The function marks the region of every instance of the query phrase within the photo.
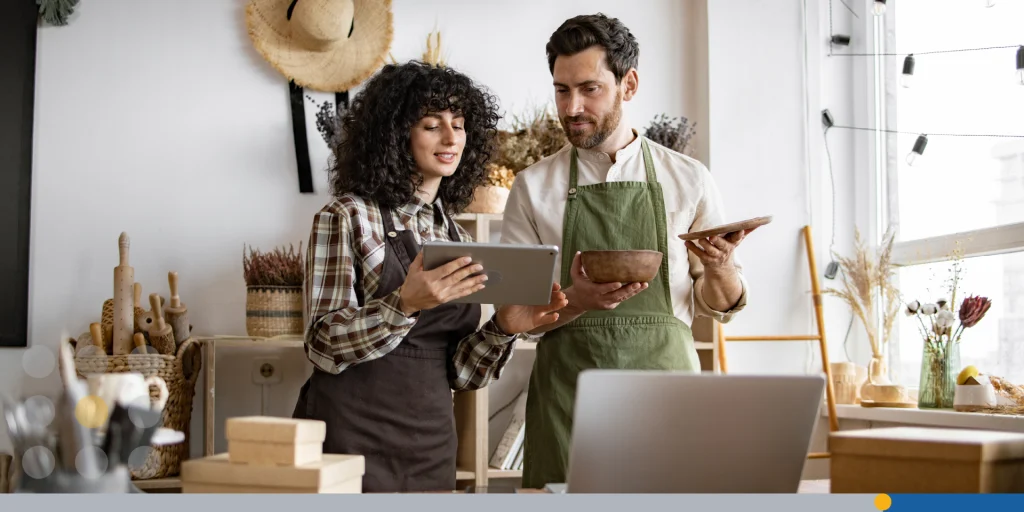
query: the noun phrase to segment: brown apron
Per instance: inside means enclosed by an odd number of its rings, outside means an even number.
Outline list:
[[[453,355],[459,341],[475,331],[479,326],[480,306],[468,304],[444,304],[430,310],[421,311],[418,321],[398,346],[381,358],[349,367],[338,375],[316,369],[301,389],[293,417],[326,421],[325,453],[357,454],[365,456],[366,470],[363,480],[363,492],[451,491],[455,489],[457,440],[449,376],[454,372]],[[373,298],[387,296],[403,284],[410,264],[420,249],[412,231],[395,231],[390,211],[384,210],[381,214],[386,234],[385,257],[380,284]],[[451,241],[460,241],[454,222],[448,219],[448,230]],[[436,219],[441,222],[448,217],[437,211]],[[360,306],[366,301],[356,286]]]

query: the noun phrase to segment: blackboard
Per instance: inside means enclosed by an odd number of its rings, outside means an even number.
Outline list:
[[[0,347],[27,347],[29,276],[30,213],[35,60],[38,7],[33,0],[0,0]]]

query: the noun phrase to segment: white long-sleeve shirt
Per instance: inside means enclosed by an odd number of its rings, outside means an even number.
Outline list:
[[[678,234],[712,228],[727,222],[719,191],[708,169],[698,161],[648,140],[657,178],[663,189],[665,205],[671,294],[675,316],[689,326],[697,315],[710,317],[727,324],[745,306],[747,301],[747,284],[741,273],[742,294],[737,304],[729,311],[716,311],[709,307],[702,296],[703,267],[698,258],[689,252]],[[571,145],[567,145],[558,152],[540,161],[516,175],[503,216],[501,242],[513,244],[539,244],[563,246],[563,221],[568,187]],[[628,181],[647,181],[640,140],[638,136],[634,141],[616,153],[615,163],[605,153],[578,148],[578,186],[607,182]],[[738,270],[742,268],[734,251],[733,261]],[[556,279],[560,279],[561,261],[556,269]],[[560,257],[574,257],[563,253]]]

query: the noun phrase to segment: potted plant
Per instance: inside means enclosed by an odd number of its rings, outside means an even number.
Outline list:
[[[489,172],[486,185],[478,187],[474,192],[474,199],[466,208],[466,213],[503,213],[514,178],[513,172],[507,168],[490,162],[487,166]]]
[[[291,244],[287,249],[278,246],[271,252],[262,252],[250,247],[247,254],[243,251],[243,273],[247,289],[246,306],[246,327],[248,336],[261,337],[270,337],[284,335],[300,335],[304,332],[303,311],[303,295],[304,261],[301,255],[301,243],[297,252]]]

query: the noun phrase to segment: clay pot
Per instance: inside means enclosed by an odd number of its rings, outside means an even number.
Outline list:
[[[510,191],[504,187],[490,186],[477,187],[474,193],[474,198],[470,205],[465,210],[466,213],[485,213],[494,214],[503,213]]]
[[[600,283],[619,282],[617,283],[649,282],[657,275],[663,256],[660,251],[637,250],[593,250],[591,251],[583,251],[581,255],[584,271],[593,282]]]

